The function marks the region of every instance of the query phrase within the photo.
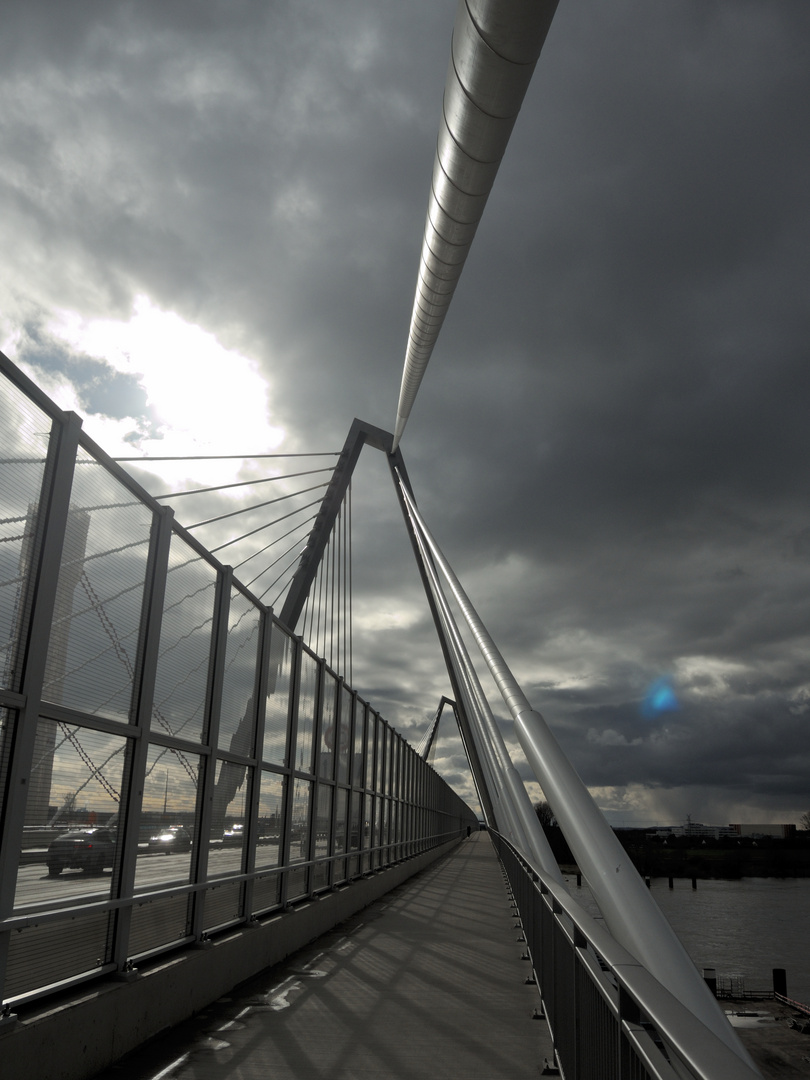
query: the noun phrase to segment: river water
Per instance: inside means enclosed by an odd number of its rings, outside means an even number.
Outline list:
[[[772,968],[784,968],[787,973],[787,993],[792,998],[810,1004],[810,878],[779,879],[771,878],[745,878],[737,880],[698,879],[696,891],[692,889],[690,879],[674,879],[674,888],[669,890],[667,878],[652,878],[652,894],[681,940],[698,969],[715,968],[718,976],[743,976],[746,990],[772,989]],[[586,909],[596,913],[587,888],[577,889],[575,878],[566,877],[571,893]]]

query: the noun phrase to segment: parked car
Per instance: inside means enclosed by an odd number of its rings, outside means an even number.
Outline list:
[[[116,841],[116,831],[105,827],[89,827],[91,828],[71,830],[59,836],[50,843],[47,853],[47,867],[49,876],[58,876],[64,868],[75,868],[84,870],[89,873],[101,874],[106,867],[112,867],[114,861]]]
[[[162,852],[169,854],[190,851],[192,844],[192,834],[184,825],[171,825],[150,836],[148,843],[149,851],[158,853]]]

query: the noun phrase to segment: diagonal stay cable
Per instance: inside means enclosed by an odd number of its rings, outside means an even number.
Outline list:
[[[267,522],[259,527],[234,538],[209,550],[213,554],[221,550],[268,528],[292,517],[314,506],[321,506],[322,499],[316,499],[282,516]],[[315,520],[318,515],[313,515],[305,521]]]
[[[190,489],[185,491],[165,493],[152,496],[155,500],[177,498],[190,495],[207,493],[247,486],[257,486],[261,484],[305,476],[334,471],[331,467],[323,467],[323,468],[263,478],[213,486],[205,488]]]
[[[263,601],[264,596],[282,579],[287,572],[297,565],[297,557],[293,561],[289,563],[279,576],[272,582],[270,584],[258,598]],[[288,582],[280,591],[275,598],[270,606],[274,608],[287,586]]]
[[[304,521],[297,524],[286,532],[255,552],[248,556],[239,563],[234,564],[233,569],[235,570],[245,565],[250,561],[271,548],[284,539],[288,537],[298,530],[304,525],[316,519],[317,515],[313,515]]]
[[[262,569],[263,570],[250,581],[246,583],[246,587],[250,588],[253,584],[292,551],[300,545],[301,539],[299,538],[294,544],[289,547],[274,560]]]
[[[117,462],[133,462],[143,464],[160,461],[230,460],[248,460],[311,457],[339,456],[342,451],[325,451],[321,452],[243,454],[215,455],[146,456],[132,457],[119,457],[112,459]],[[19,459],[19,462],[10,462],[13,463],[27,462],[34,459]],[[45,459],[41,459],[43,464]]]
[[[217,516],[211,518],[185,527],[187,531],[209,524],[223,520],[231,517],[267,506],[276,504],[302,494],[323,488],[328,487],[328,483],[323,483],[282,496],[278,498],[261,503],[252,505],[229,513]]]

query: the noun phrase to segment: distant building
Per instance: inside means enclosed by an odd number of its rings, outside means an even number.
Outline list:
[[[732,824],[728,827],[733,831],[734,835],[755,838],[774,837],[784,839],[794,838],[796,831],[796,824]]]
[[[725,827],[694,822],[681,826],[660,827],[654,830],[648,830],[647,835],[655,838],[664,840],[670,837],[696,837],[718,839],[724,836],[736,835],[732,826]]]

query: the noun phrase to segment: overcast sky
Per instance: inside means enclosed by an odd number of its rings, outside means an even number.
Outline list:
[[[795,821],[810,805],[810,481],[808,469],[810,200],[810,7],[805,0],[562,0],[401,446],[421,509],[509,663],[613,823]],[[299,0],[5,1],[0,21],[0,347],[60,402],[85,416],[85,428],[111,455],[338,450],[354,417],[393,429],[455,7],[454,0]],[[396,727],[415,741],[448,685],[382,455],[366,449],[355,484],[355,685]],[[440,768],[467,791],[457,744],[447,734]],[[200,467],[174,479],[224,482],[224,472]],[[657,710],[644,701],[654,685],[664,686]]]

